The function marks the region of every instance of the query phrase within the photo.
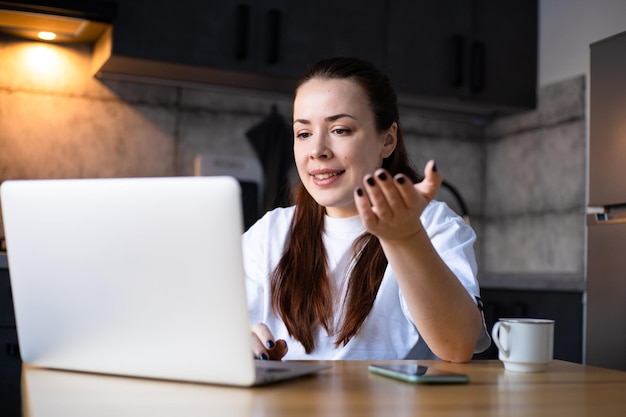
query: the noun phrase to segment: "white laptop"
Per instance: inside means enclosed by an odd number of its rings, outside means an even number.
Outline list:
[[[253,359],[242,262],[241,232],[243,227],[240,186],[233,177],[215,177],[189,177],[101,179],[27,180],[5,181],[1,187],[1,201],[20,353],[25,363],[48,368],[229,385],[248,386],[299,376],[330,367],[324,363],[260,361]]]

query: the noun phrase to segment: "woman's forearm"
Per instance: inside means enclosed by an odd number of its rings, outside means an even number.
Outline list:
[[[421,335],[435,355],[444,360],[455,362],[465,362],[471,359],[482,328],[482,320],[480,312],[471,296],[437,253],[424,229],[407,239],[380,241],[383,249],[396,276],[398,283],[407,303],[411,315]]]

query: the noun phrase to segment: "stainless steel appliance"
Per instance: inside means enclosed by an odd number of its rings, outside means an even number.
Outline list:
[[[585,364],[626,371],[626,32],[619,34],[592,44],[590,65],[590,122],[587,224],[587,277],[585,343]]]

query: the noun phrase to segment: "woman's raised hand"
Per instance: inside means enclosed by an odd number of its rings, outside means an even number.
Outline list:
[[[366,229],[380,239],[389,240],[405,239],[421,231],[422,227],[419,217],[425,208],[434,198],[442,182],[442,176],[437,170],[435,163],[432,159],[427,163],[424,171],[425,177],[423,181],[417,184],[411,184],[410,179],[401,173],[392,178],[386,170],[378,169],[373,175],[369,175],[364,178],[363,186],[358,188],[355,192],[356,205]]]

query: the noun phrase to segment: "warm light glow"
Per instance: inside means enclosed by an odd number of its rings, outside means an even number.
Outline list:
[[[38,45],[33,45],[25,51],[25,59],[23,68],[31,74],[35,75],[44,79],[50,79],[56,77],[57,73],[61,73],[62,61],[61,56],[57,50],[51,49],[51,46],[40,44]]]
[[[43,40],[47,40],[48,41],[53,40],[56,38],[56,34],[52,32],[49,32],[43,31],[38,33],[38,37]]]
[[[84,46],[68,46],[49,43],[31,41],[29,42],[18,42],[0,47],[0,85],[15,85],[23,89],[42,91],[53,91],[57,92],[70,91],[83,88],[85,83],[90,79],[90,51]]]

